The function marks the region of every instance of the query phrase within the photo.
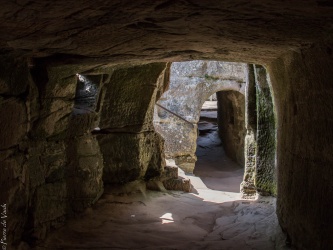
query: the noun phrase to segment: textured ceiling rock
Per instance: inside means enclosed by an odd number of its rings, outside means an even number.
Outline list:
[[[333,32],[333,11],[329,1],[278,1],[274,0],[264,1],[229,0],[225,1],[213,0],[166,0],[144,1],[121,0],[107,1],[86,1],[82,0],[70,1],[33,0],[33,1],[20,0],[15,3],[11,1],[2,1],[0,13],[0,49],[5,52],[9,51],[28,56],[37,57],[43,57],[54,56],[61,61],[66,58],[70,58],[91,63],[97,61],[115,63],[169,60],[173,61],[191,59],[211,59],[245,61],[263,63],[268,62],[289,50],[310,46],[314,41],[325,39],[326,35]]]

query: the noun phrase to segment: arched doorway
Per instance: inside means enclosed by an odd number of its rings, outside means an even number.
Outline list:
[[[235,159],[241,170],[237,172],[237,178],[240,178],[236,188],[226,188],[235,192],[239,192],[239,186],[242,180],[244,164],[244,139],[245,135],[244,118],[245,103],[244,98],[244,92],[246,81],[246,65],[241,63],[234,63],[214,61],[192,61],[188,62],[176,62],[171,65],[170,82],[169,90],[164,93],[155,108],[154,123],[156,131],[162,135],[165,141],[165,147],[166,157],[170,159],[174,159],[177,166],[188,174],[192,174],[195,169],[198,154],[202,153],[197,145],[198,127],[201,132],[206,128],[202,128],[203,122],[200,122],[201,109],[205,102],[209,97],[217,92],[218,97],[223,103],[223,108],[220,108],[220,116],[223,120],[219,126],[223,131],[222,135],[226,137],[225,144],[229,144],[226,152],[231,155],[231,159]],[[216,135],[216,140],[220,141],[217,129],[208,134],[208,138]],[[210,153],[214,152],[221,155],[216,155],[216,157],[226,156],[224,151],[218,151],[211,150]],[[221,124],[227,122],[228,126],[222,126]],[[205,124],[210,127],[213,124]],[[236,149],[236,153],[230,152]],[[230,162],[230,166],[236,164]],[[224,164],[219,160],[219,164]],[[224,91],[227,95],[223,95]],[[230,124],[231,119],[233,124]]]

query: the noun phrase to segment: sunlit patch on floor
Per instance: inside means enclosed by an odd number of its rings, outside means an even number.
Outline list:
[[[173,223],[174,221],[173,216],[172,218],[172,213],[167,213],[163,214],[160,218],[162,219],[162,224],[164,224]]]

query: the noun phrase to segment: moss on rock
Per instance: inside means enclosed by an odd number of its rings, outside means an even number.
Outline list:
[[[275,129],[274,108],[271,94],[267,78],[267,74],[265,68],[261,66],[255,65],[256,89],[257,111],[257,137],[256,160],[256,175],[255,184],[258,192],[263,195],[277,195],[276,180],[275,155],[276,150]]]

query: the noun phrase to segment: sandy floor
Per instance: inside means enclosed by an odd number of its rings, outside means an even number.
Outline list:
[[[203,124],[201,135],[198,141],[198,164],[194,176],[189,176],[194,187],[193,193],[171,192],[165,193],[149,191],[145,193],[136,193],[128,195],[116,196],[107,191],[99,202],[77,218],[70,221],[63,227],[52,233],[45,242],[40,242],[35,249],[95,249],[143,249],[160,250],[164,249],[187,250],[255,249],[265,250],[276,249],[284,249],[284,236],[279,228],[275,211],[275,198],[264,198],[257,200],[244,200],[240,199],[239,186],[243,173],[242,168],[231,161],[225,156],[216,133],[216,128],[211,124]]]
[[[196,154],[198,158],[194,172],[195,175],[200,177],[207,187],[214,190],[233,192],[239,193],[244,171],[244,167],[238,165],[226,156],[217,132],[217,125],[209,122],[201,121],[198,125],[200,135],[197,141],[197,149]]]
[[[50,235],[46,242],[40,243],[36,249],[160,249],[263,249],[283,249],[275,246],[281,243],[282,236],[279,231],[274,210],[274,200],[270,199],[258,201],[242,201],[233,193],[199,189],[198,195],[175,192],[165,194],[154,192],[148,192],[146,198],[139,194],[129,196],[117,197],[110,195],[106,195],[96,205],[74,220],[70,221],[67,225]]]

